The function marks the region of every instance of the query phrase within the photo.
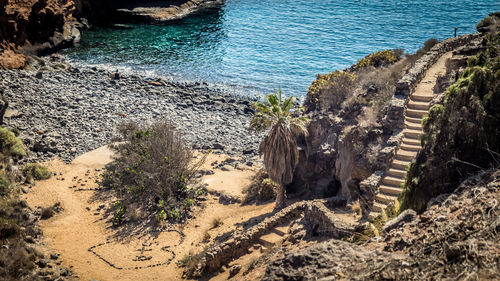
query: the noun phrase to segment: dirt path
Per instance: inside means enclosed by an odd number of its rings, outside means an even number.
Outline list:
[[[421,122],[424,116],[428,115],[431,100],[434,98],[434,88],[438,77],[444,75],[446,70],[446,62],[452,55],[452,51],[442,55],[435,64],[430,67],[427,71],[421,82],[416,86],[415,90],[411,95],[405,113],[405,123],[404,136],[397,151],[396,156],[390,166],[389,170],[387,170],[379,188],[379,192],[376,196],[372,211],[370,212],[369,217],[373,218],[379,215],[390,204],[396,201],[399,195],[402,191],[401,185],[405,182],[406,168],[416,156],[421,147],[420,137],[423,133]]]
[[[112,280],[181,280],[182,270],[175,263],[188,254],[200,252],[208,244],[202,241],[209,233],[211,240],[216,236],[236,228],[238,223],[272,211],[273,204],[242,206],[238,204],[221,205],[216,198],[209,195],[203,206],[195,211],[195,218],[191,219],[182,230],[177,226],[167,232],[132,235],[124,235],[112,227],[104,210],[112,203],[112,199],[105,202],[94,200],[93,196],[97,185],[96,180],[102,168],[111,161],[111,152],[106,148],[101,148],[80,156],[68,165],[56,160],[46,164],[58,175],[48,180],[38,182],[25,197],[31,206],[48,207],[60,201],[65,211],[41,223],[47,245],[60,254],[64,265],[71,268],[83,280],[97,279],[101,281]],[[222,171],[216,170],[214,175],[202,179],[209,184],[208,188],[229,193],[235,196],[241,196],[242,188],[250,182],[250,177],[254,174],[256,167],[242,170]],[[213,222],[217,218],[225,223],[220,227],[212,228]],[[207,163],[225,158],[221,155],[212,155]]]

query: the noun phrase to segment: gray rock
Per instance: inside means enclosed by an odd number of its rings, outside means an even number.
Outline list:
[[[417,218],[417,214],[414,210],[410,209],[406,209],[408,210],[403,211],[400,215],[386,223],[382,229],[382,231],[386,233],[392,230],[400,227],[406,223],[410,222],[416,219]]]

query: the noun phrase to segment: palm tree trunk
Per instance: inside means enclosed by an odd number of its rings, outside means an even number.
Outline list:
[[[285,199],[286,191],[285,186],[280,184],[280,185],[277,186],[276,196],[275,209],[281,209],[285,207],[286,205]]]

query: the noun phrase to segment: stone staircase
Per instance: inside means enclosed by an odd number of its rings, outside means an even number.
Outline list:
[[[395,156],[379,185],[379,191],[375,198],[369,217],[371,220],[381,214],[390,204],[395,202],[402,191],[402,184],[405,182],[406,170],[408,166],[416,156],[421,147],[420,137],[423,133],[422,126],[422,118],[427,115],[430,107],[430,103],[433,98],[433,88],[436,83],[437,77],[445,73],[445,61],[453,55],[449,52],[441,56],[435,64],[429,68],[421,82],[417,86],[413,94],[410,95],[405,112],[405,121],[404,119],[405,128],[403,131],[403,137]]]

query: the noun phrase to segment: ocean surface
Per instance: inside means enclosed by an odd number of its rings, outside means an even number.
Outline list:
[[[285,94],[303,97],[316,74],[322,74],[349,67],[367,54],[380,50],[400,48],[410,53],[420,48],[427,39],[434,38],[441,40],[453,36],[455,26],[460,34],[475,32],[475,24],[491,12],[500,10],[500,0],[462,0],[458,1],[428,0],[407,1],[371,0],[227,0],[222,8],[194,16],[166,25],[130,25],[128,30],[105,28],[94,29],[84,33],[79,46],[64,52],[77,65],[104,67],[113,70],[137,72],[153,76],[160,76],[173,80],[206,82],[230,89],[238,94],[248,95],[271,92],[280,87]]]

